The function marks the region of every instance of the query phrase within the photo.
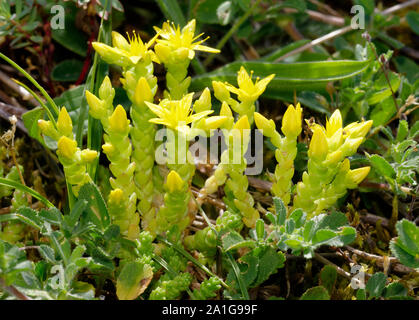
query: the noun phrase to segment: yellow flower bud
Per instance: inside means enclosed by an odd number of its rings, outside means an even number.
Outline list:
[[[184,182],[176,171],[172,170],[167,176],[166,185],[170,193],[171,192],[180,191],[182,188],[184,184]]]
[[[86,149],[81,151],[81,158],[83,162],[89,163],[96,159],[98,154],[97,155],[97,151],[88,149]]]
[[[73,157],[77,150],[77,142],[65,136],[63,136],[59,139],[58,144],[58,152],[63,156],[69,159],[73,158]]]
[[[237,129],[241,131],[246,130],[244,129],[250,130],[250,126],[247,115],[244,115],[234,124],[233,129]]]
[[[212,83],[214,91],[214,96],[220,101],[226,101],[230,99],[230,93],[225,84],[219,81],[212,81]]]
[[[112,43],[114,47],[128,51],[130,50],[130,45],[126,39],[119,33],[115,31],[112,31]]]
[[[122,67],[126,67],[130,65],[131,63],[130,59],[126,57],[126,56],[122,50],[118,48],[114,48],[107,45],[103,43],[97,42],[92,42],[92,45],[96,52],[100,55],[103,60],[109,64],[114,64],[118,65]]]
[[[326,135],[328,138],[332,136],[338,129],[342,128],[342,118],[339,109],[337,109],[332,115],[329,120],[326,120]]]
[[[184,61],[188,59],[192,60],[194,57],[194,51],[189,49],[185,47],[182,47],[176,50],[172,53],[174,58],[177,60],[175,61]]]
[[[127,132],[129,129],[129,125],[130,121],[127,119],[127,115],[125,109],[120,105],[118,105],[115,109],[113,113],[109,118],[109,129],[112,131],[123,134]]]
[[[171,53],[171,48],[166,45],[159,43],[157,43],[154,48],[154,50],[159,60],[163,63],[167,63],[169,60]]]
[[[91,116],[97,119],[99,119],[103,116],[105,112],[104,107],[104,101],[100,99],[90,92],[91,91],[86,90],[86,99],[88,103],[89,107],[89,112]]]
[[[335,164],[342,160],[343,156],[343,155],[341,150],[338,150],[328,154],[326,160],[326,165]]]
[[[226,102],[223,102],[220,110],[220,115],[223,116],[229,117],[233,118],[233,116],[232,112],[230,108]]]
[[[346,177],[348,182],[349,188],[354,188],[366,178],[370,171],[370,167],[368,166],[369,167],[364,167],[352,170],[349,171]]]
[[[314,159],[316,160],[323,161],[327,155],[328,151],[328,147],[326,135],[322,129],[318,127],[315,127],[314,130],[312,138],[310,142],[308,153],[309,157]]]
[[[102,100],[106,100],[109,96],[112,96],[112,99],[115,93],[113,88],[109,77],[107,76],[106,75],[99,89],[99,96]]]
[[[206,111],[211,109],[211,97],[210,90],[207,88],[205,88],[200,97],[198,100],[196,100],[193,107],[196,113],[203,112],[201,111]]]
[[[144,101],[151,102],[153,99],[153,95],[150,87],[145,77],[142,77],[138,80],[134,94],[134,100],[137,105],[141,105]]]
[[[302,111],[300,104],[298,103],[295,109],[293,105],[289,105],[283,117],[282,121],[282,125],[281,129],[285,136],[290,137],[296,137],[301,133],[302,127],[302,123],[301,119]]]
[[[338,169],[342,172],[349,172],[350,168],[350,162],[348,158],[345,158],[341,165],[340,169]]]
[[[275,122],[271,119],[269,119],[269,120],[259,113],[255,111],[254,116],[255,122],[258,129],[263,131],[263,134],[268,137],[272,137],[274,134],[276,129],[275,126]]]
[[[58,132],[54,127],[51,121],[46,121],[41,119],[39,120],[38,121],[38,126],[43,134],[48,136],[55,140],[57,140],[61,137],[60,136]]]
[[[112,154],[115,150],[114,146],[112,144],[106,143],[102,145],[102,148],[105,154]]]
[[[340,148],[345,157],[348,156],[349,156],[355,153],[360,145],[364,142],[365,138],[361,137],[359,138],[354,138],[356,139],[348,138],[347,138]]]
[[[203,119],[204,121],[204,129],[209,130],[217,129],[218,128],[222,126],[228,119],[227,117],[223,116],[214,116],[207,118]]]
[[[124,199],[124,194],[122,190],[118,188],[113,190],[112,190],[109,195],[108,200],[109,205],[120,205]]]
[[[73,130],[72,121],[65,107],[62,107],[59,114],[57,124],[57,128],[59,133],[63,135],[68,137],[73,138]]]
[[[343,141],[343,134],[342,136],[343,129],[341,128],[339,128],[332,136],[328,137],[328,141],[329,151],[332,151],[338,149],[341,145]],[[327,133],[326,134],[327,136]]]
[[[373,123],[372,119],[367,121],[364,121],[360,123],[356,123],[356,124],[350,127],[348,126],[344,128],[345,133],[351,138],[356,138],[365,137],[369,131]]]

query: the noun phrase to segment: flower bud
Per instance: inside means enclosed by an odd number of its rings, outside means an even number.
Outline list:
[[[38,121],[38,126],[43,134],[48,136],[55,140],[57,140],[60,138],[60,134],[58,132],[54,127],[51,121],[46,121],[41,119],[39,120]]]
[[[166,182],[166,186],[171,194],[173,192],[182,190],[184,183],[180,176],[179,175],[176,171],[173,170],[168,174]]]
[[[338,129],[342,128],[342,118],[339,109],[337,109],[327,121],[326,119],[326,135],[329,139]]]
[[[72,121],[65,107],[62,107],[59,114],[57,124],[57,128],[59,133],[63,135],[68,137],[73,138],[73,130]]]
[[[214,91],[214,96],[220,101],[228,101],[230,98],[230,93],[225,84],[219,81],[212,81],[212,83]]]
[[[189,49],[185,47],[181,47],[173,52],[172,54],[176,61],[182,62],[188,59],[192,60],[194,56],[194,50],[189,50]]]
[[[345,157],[353,155],[357,150],[360,145],[364,142],[365,138],[361,137],[360,138],[350,139],[352,138],[347,138],[340,148]]]
[[[102,118],[105,113],[104,105],[104,101],[100,99],[90,92],[91,91],[86,90],[86,99],[88,103],[89,107],[89,112],[91,116],[97,119],[98,119]]]
[[[119,33],[115,31],[112,31],[112,42],[113,46],[123,50],[130,51],[130,45],[126,39]]]
[[[77,150],[77,143],[76,141],[71,139],[66,136],[63,136],[59,139],[58,144],[58,150],[59,154],[60,154],[66,158],[70,159],[73,158],[73,157]]]
[[[344,130],[345,132],[350,138],[356,138],[365,137],[369,131],[373,123],[372,119],[367,121],[364,121],[360,123],[355,123],[357,124],[347,129],[347,127],[346,126]]]
[[[228,119],[226,116],[211,116],[213,117],[209,117],[202,120],[204,120],[204,129],[209,130],[217,129],[218,128],[222,126]]]
[[[124,199],[124,194],[122,190],[118,188],[111,191],[108,198],[108,204],[117,206],[121,204]]]
[[[103,43],[97,42],[92,42],[92,45],[96,52],[100,55],[103,60],[109,64],[115,64],[124,67],[131,65],[131,61],[122,53],[120,49],[111,47]]]
[[[368,166],[366,167],[364,167],[352,170],[349,171],[346,177],[347,179],[348,188],[356,188],[358,184],[362,182],[370,172],[370,167]]]
[[[97,151],[88,149],[86,149],[81,151],[81,158],[83,162],[89,163],[95,160],[96,159],[98,154]]]
[[[250,125],[248,119],[249,118],[245,115],[244,115],[234,124],[233,129],[237,129],[241,131],[246,130],[244,129],[250,130]]]
[[[129,125],[130,121],[127,119],[127,115],[125,109],[120,105],[118,105],[115,109],[113,113],[109,118],[109,129],[114,132],[122,134],[127,133],[128,130],[129,132]]]
[[[268,137],[272,137],[274,135],[275,131],[276,130],[274,121],[271,119],[269,119],[269,120],[259,113],[255,111],[254,116],[255,122],[258,129],[263,131],[263,134]]]
[[[193,107],[196,113],[203,112],[201,111],[206,111],[211,109],[211,97],[210,90],[207,88],[205,88],[200,97],[198,100],[196,100]]]
[[[328,147],[326,135],[322,129],[318,127],[314,127],[314,131],[309,147],[308,153],[309,157],[319,161],[323,161],[326,157],[328,152]]]
[[[150,87],[145,77],[142,77],[138,80],[134,94],[134,102],[138,105],[140,105],[144,103],[144,101],[151,102],[153,101],[153,95]]]
[[[298,103],[295,109],[293,105],[289,106],[286,111],[283,117],[282,121],[282,125],[281,129],[285,136],[290,137],[296,137],[301,133],[302,127],[302,123],[301,118],[302,110],[299,103]]]
[[[154,50],[159,60],[163,63],[167,63],[169,60],[171,53],[171,48],[166,45],[159,43],[158,43],[154,46]]]
[[[109,143],[106,143],[102,145],[102,148],[104,153],[110,155],[108,154],[112,154],[115,151],[115,147],[113,145]]]
[[[109,98],[109,96],[112,96],[112,101],[115,94],[115,90],[113,88],[109,77],[107,76],[106,75],[99,89],[99,95],[100,99],[105,100]]]

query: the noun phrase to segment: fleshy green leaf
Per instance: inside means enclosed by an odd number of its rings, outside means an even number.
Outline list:
[[[386,278],[387,278],[385,274],[381,272],[378,272],[373,275],[368,281],[365,288],[369,295],[369,298],[380,298],[383,291],[386,284]]]
[[[119,300],[133,300],[137,298],[147,287],[151,281],[153,275],[152,268],[148,264],[144,264],[138,261],[130,261],[125,264],[118,277],[116,286],[117,290],[116,292]]]
[[[317,286],[307,290],[301,297],[300,300],[330,300],[330,297],[328,292],[327,289],[322,286]]]
[[[375,154],[370,157],[370,160],[371,164],[378,173],[385,177],[392,178],[393,180],[396,176],[396,173],[394,169],[387,160],[386,160],[382,157],[376,154]]]

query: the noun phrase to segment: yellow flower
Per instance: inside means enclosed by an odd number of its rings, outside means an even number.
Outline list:
[[[310,142],[308,153],[309,157],[318,160],[322,161],[326,158],[328,151],[328,145],[326,136],[324,132],[321,128],[315,126],[312,138]]]
[[[208,110],[212,109],[211,108],[211,97],[210,90],[207,88],[205,88],[202,93],[199,99],[195,101],[194,105],[194,109],[196,112],[200,112]]]
[[[364,167],[352,170],[349,171],[346,177],[347,177],[348,181],[349,188],[354,188],[366,178],[370,171],[370,167],[368,166],[366,167]]]
[[[264,116],[257,112],[254,113],[254,118],[256,125],[259,130],[263,130],[263,134],[268,137],[274,136],[276,128],[275,123],[272,119],[268,119],[264,117]]]
[[[342,119],[340,111],[337,109],[327,121],[326,119],[326,136],[329,138],[338,130],[342,128]]]
[[[237,94],[239,100],[252,103],[258,99],[258,98],[265,90],[270,81],[274,78],[275,74],[270,75],[261,80],[257,77],[255,82],[252,81],[252,77],[253,71],[251,73],[249,77],[249,75],[242,65],[238,73],[237,81],[239,89],[229,84],[226,84],[226,88],[231,92]]]
[[[150,48],[154,43],[158,36],[158,34],[152,38],[149,42],[144,43],[138,35],[134,31],[131,37],[128,34],[128,41],[120,34],[114,31],[113,30],[112,37],[113,47],[107,45],[99,42],[93,42],[92,44],[94,48],[107,63],[118,65],[125,68],[131,64],[135,65],[142,59],[150,58],[153,61],[158,63],[160,62],[154,52]]]
[[[301,117],[302,113],[302,109],[299,103],[297,103],[297,107],[296,105],[295,109],[293,105],[289,105],[283,117],[282,121],[282,125],[281,129],[285,136],[290,137],[296,137],[301,133],[302,127],[302,122]]]
[[[200,45],[205,41],[209,38],[206,38],[202,40],[194,41],[203,35],[199,34],[198,36],[194,36],[196,24],[195,18],[180,30],[180,26],[175,26],[173,22],[171,25],[169,21],[163,23],[162,29],[155,27],[154,28],[159,35],[163,38],[157,40],[160,48],[155,51],[168,50],[161,47],[166,47],[171,49],[173,51],[177,51],[181,53],[181,54],[185,53],[185,58],[192,60],[195,55],[195,51],[202,51],[214,53],[218,53],[221,51],[207,46]],[[163,59],[167,59],[169,56],[167,54],[163,54]]]
[[[177,172],[172,170],[168,175],[167,178],[166,182],[166,186],[171,193],[175,192],[176,191],[180,191],[185,183],[183,181]]]
[[[73,138],[73,135],[72,128],[73,130],[72,121],[65,107],[62,107],[59,114],[57,124],[57,128],[59,133],[70,138]]]
[[[59,154],[69,159],[73,158],[73,157],[77,150],[77,145],[76,141],[69,138],[65,136],[63,136],[59,139],[58,144],[58,150]]]
[[[88,149],[86,149],[81,151],[81,158],[84,162],[89,163],[96,159],[97,157],[97,151],[92,150]]]
[[[48,136],[55,140],[57,140],[60,138],[60,134],[58,132],[54,127],[51,121],[48,120],[48,121],[41,119],[39,120],[38,121],[38,126],[43,134]]]
[[[146,101],[145,102],[152,112],[158,116],[158,118],[154,118],[149,120],[150,122],[158,124],[162,124],[172,129],[176,130],[182,126],[182,127],[199,120],[214,112],[212,110],[208,110],[193,114],[193,109],[191,108],[193,93],[189,93],[180,100],[171,100],[165,99],[161,101],[159,105],[154,104]]]
[[[96,118],[101,118],[105,111],[105,102],[92,93],[88,90],[86,90],[86,99],[89,106],[89,111],[92,116]]]
[[[111,130],[118,133],[123,134],[129,131],[129,126],[130,120],[127,119],[127,115],[125,109],[120,105],[118,105],[115,109],[113,113],[109,118],[109,126],[110,130]]]
[[[135,89],[134,96],[134,100],[137,105],[141,105],[144,101],[152,101],[153,99],[153,94],[151,90],[150,86],[145,77],[141,77],[138,81]]]
[[[362,121],[361,123],[355,122],[350,124],[343,129],[345,137],[355,138],[364,137],[365,137],[367,133],[368,133],[373,123],[372,119],[367,121]]]

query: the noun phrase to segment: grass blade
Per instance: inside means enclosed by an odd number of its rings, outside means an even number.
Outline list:
[[[29,194],[33,197],[37,199],[49,207],[54,207],[54,205],[47,199],[34,190],[22,184],[12,180],[4,178],[0,178],[0,184],[9,187],[25,192]]]
[[[58,117],[59,111],[58,107],[57,106],[53,100],[41,85],[30,75],[22,68],[17,64],[9,58],[0,52],[0,58],[1,58],[7,62],[26,77],[42,94],[50,105],[50,112],[56,117]],[[34,98],[36,99],[35,95]]]
[[[338,61],[328,61],[310,62],[290,63],[250,62],[234,62],[224,66],[212,72],[194,77],[191,84],[191,91],[198,91],[208,87],[212,87],[212,80],[222,81],[226,81],[232,84],[236,85],[237,73],[242,65],[248,71],[253,70],[258,77],[265,77],[271,74],[275,74],[275,76],[268,86],[264,94],[265,97],[276,98],[277,93],[307,90],[324,90],[327,83],[333,81],[339,80],[355,76],[365,70],[369,65],[371,61],[340,60]]]

